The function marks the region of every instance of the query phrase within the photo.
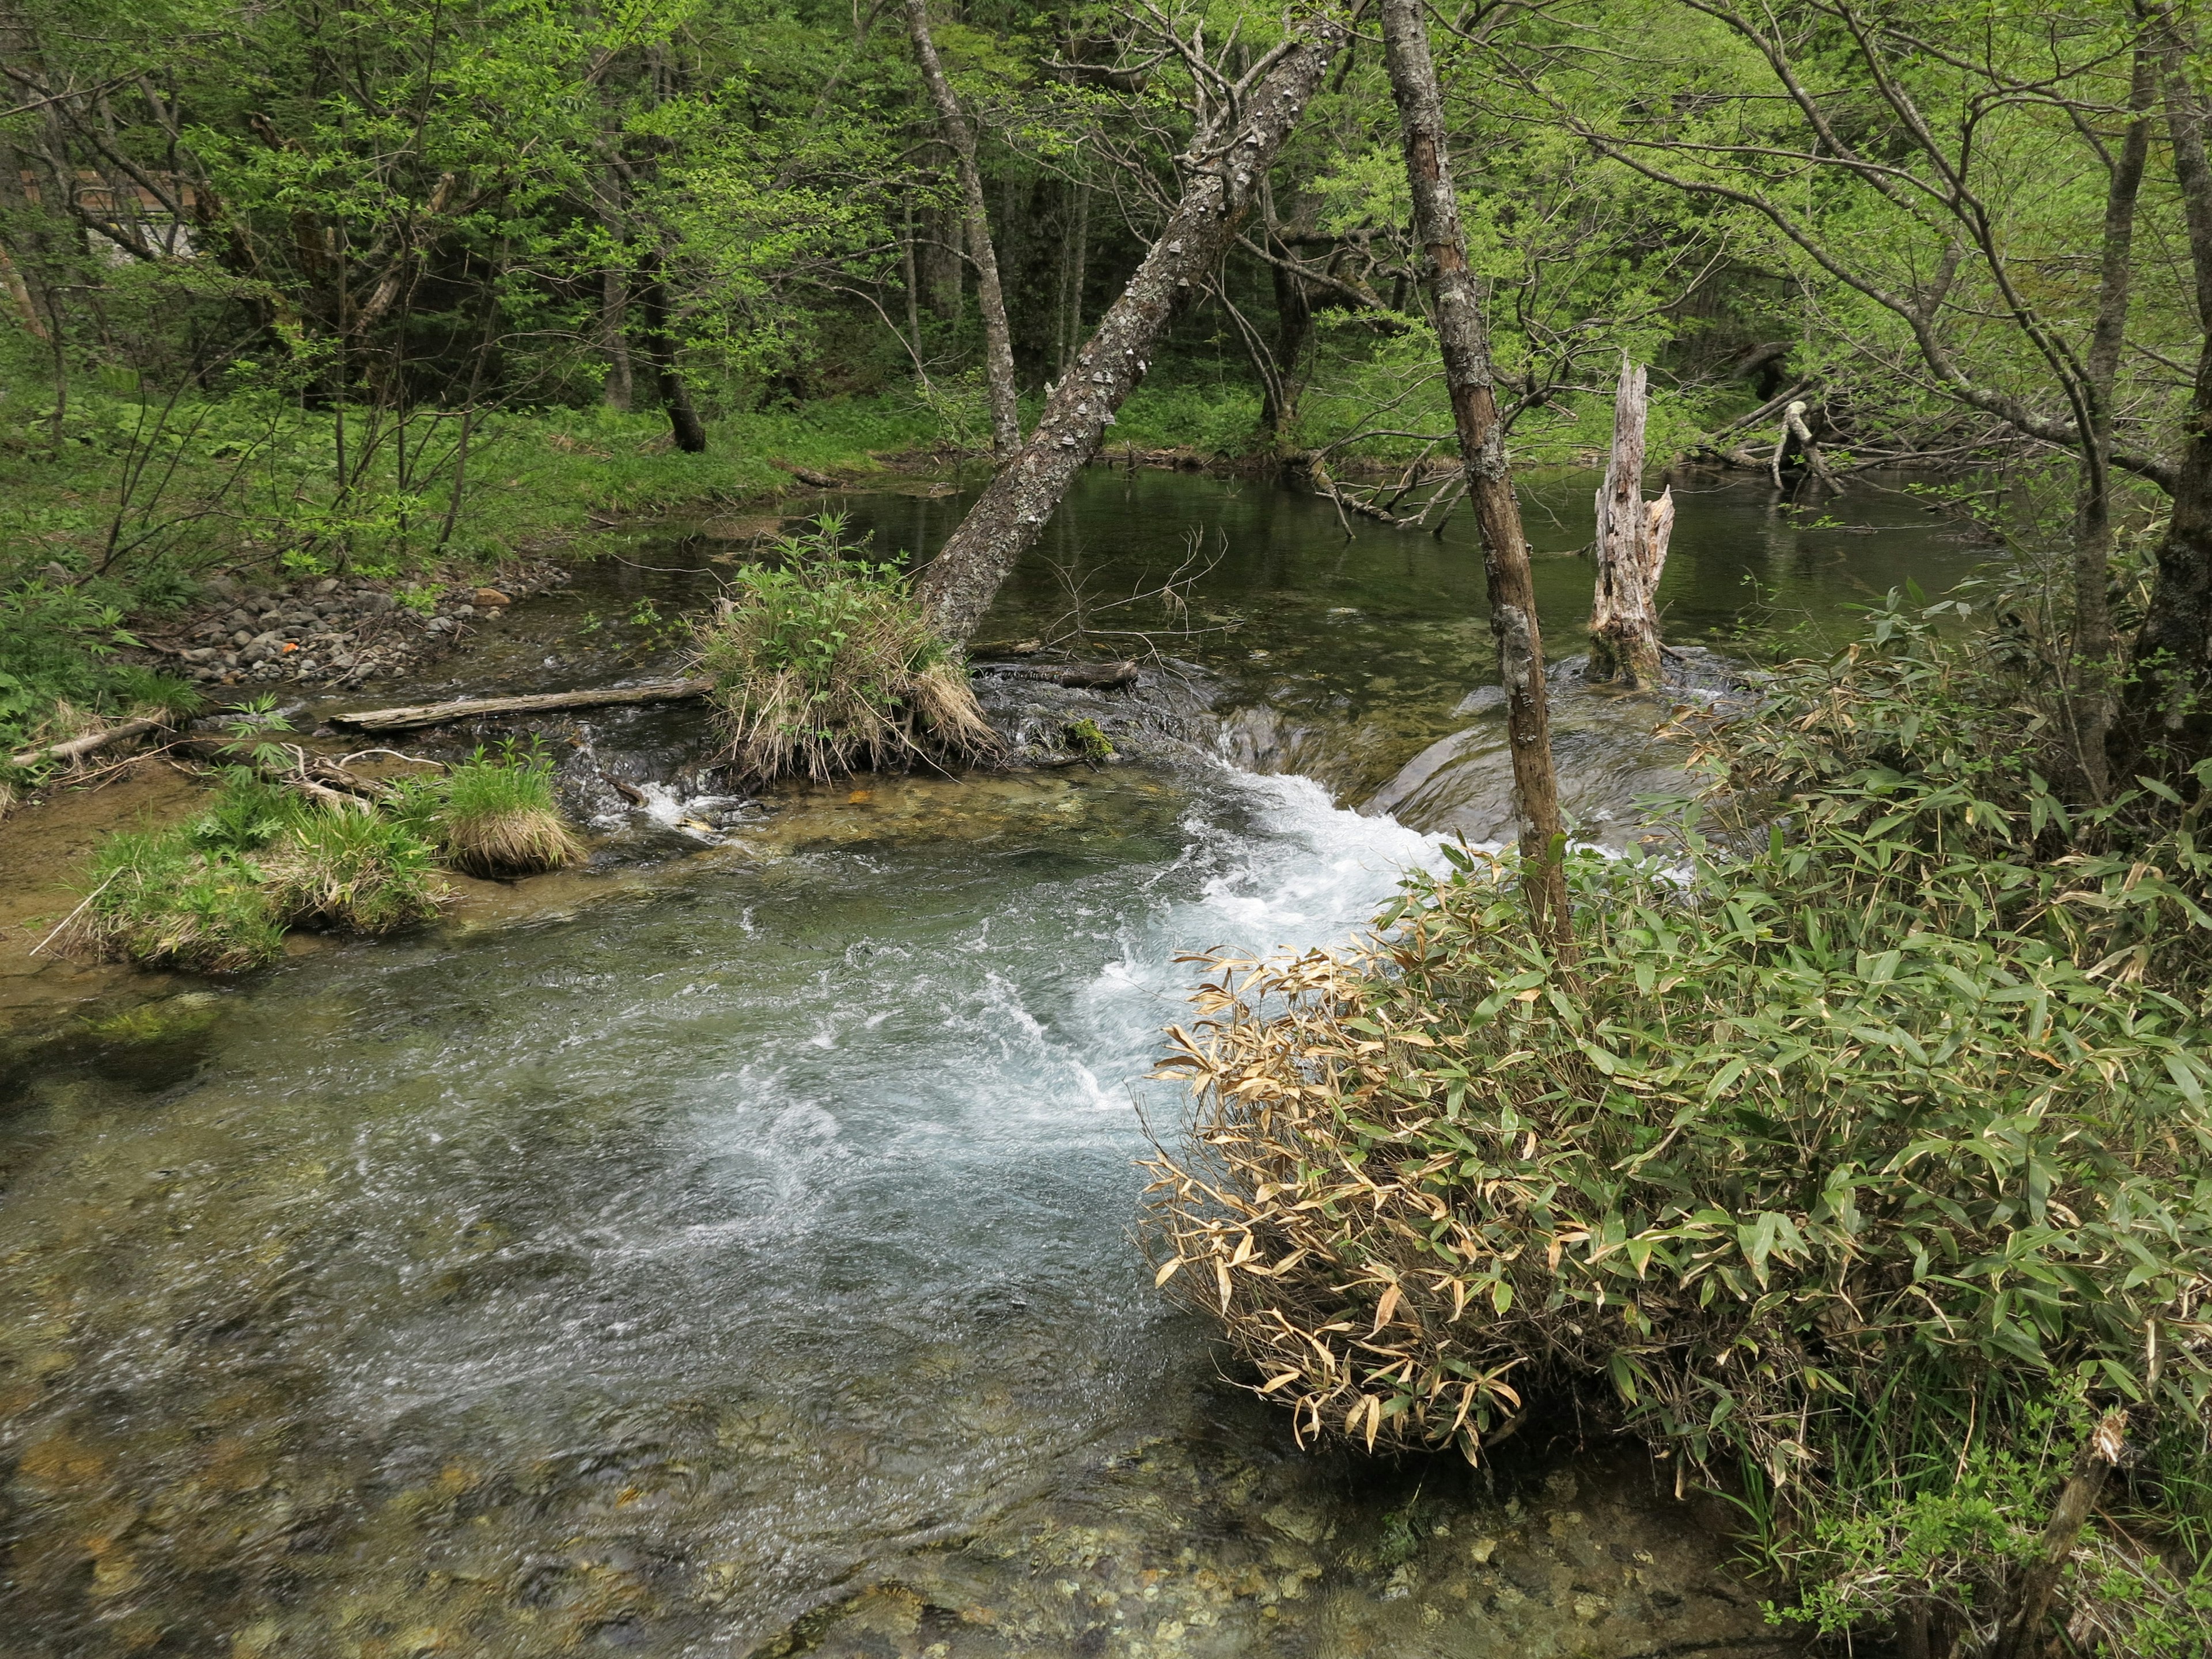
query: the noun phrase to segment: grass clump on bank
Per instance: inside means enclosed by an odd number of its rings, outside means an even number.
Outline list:
[[[734,771],[754,782],[802,775],[821,781],[855,771],[929,763],[951,766],[988,758],[1000,747],[958,660],[926,623],[897,566],[852,556],[838,515],[824,514],[805,533],[778,541],[773,562],[741,569],[696,637],[696,667],[716,682],[712,701]]]
[[[584,847],[562,816],[555,796],[550,760],[534,749],[520,748],[511,741],[495,755],[479,746],[469,761],[453,767],[441,777],[412,783],[403,794],[402,814],[434,843],[449,867],[473,876],[495,879],[542,872],[571,865],[584,856]]]
[[[286,928],[309,923],[368,934],[383,934],[436,915],[450,896],[435,872],[434,850],[406,827],[374,811],[311,802],[241,768],[230,770],[209,811],[178,829],[122,832],[108,837],[94,857],[89,897],[69,927],[71,940],[103,957],[149,967],[232,973],[265,964],[281,956]]]
[[[214,973],[244,971],[276,959],[288,928],[306,925],[380,936],[434,917],[453,898],[439,866],[485,877],[510,877],[560,867],[582,857],[582,845],[558,812],[547,759],[511,744],[495,756],[483,750],[436,778],[398,785],[380,801],[343,805],[311,798],[245,765],[227,769],[217,793],[198,817],[178,828],[118,832],[100,845],[88,873],[88,896],[61,932],[64,941],[108,959]]]
[[[2197,1654],[2212,1638],[2212,1468],[2206,1410],[2212,1395],[2212,916],[2197,805],[2140,793],[2091,811],[2061,802],[2040,780],[2032,720],[2006,722],[1966,650],[1899,614],[1841,661],[1784,673],[1759,714],[1724,737],[1740,789],[1790,820],[1726,856],[1694,842],[1689,881],[1591,856],[1575,860],[1577,962],[1549,959],[1498,865],[1461,853],[1446,872],[1413,878],[1369,951],[1265,963],[1224,961],[1163,1067],[1196,1091],[1190,1137],[1155,1157],[1148,1230],[1165,1283],[1212,1317],[1304,1434],[1478,1454],[1538,1399],[1596,1387],[1681,1477],[1726,1490],[1743,1505],[1753,1554],[1798,1589],[1784,1617],[1827,1632],[1887,1629],[1922,1652],[1996,1653],[2004,1620],[2033,1623],[2021,1654],[2045,1650],[2034,1574],[2062,1486],[2078,1474],[2108,1483],[2081,1533],[2063,1540],[2051,1606],[2082,1654]],[[2087,1449],[2098,1425],[2127,1446],[2117,1471]]]

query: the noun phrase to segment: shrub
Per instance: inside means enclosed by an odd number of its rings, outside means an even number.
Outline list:
[[[40,576],[0,591],[0,755],[45,735],[62,738],[98,723],[84,717],[143,708],[181,715],[197,712],[204,702],[194,687],[139,665],[114,660],[116,647],[137,643],[122,626],[122,610],[68,585],[52,583]]]
[[[479,877],[500,877],[534,873],[564,866],[583,857],[584,848],[561,816],[554,793],[550,760],[534,750],[520,750],[511,744],[495,758],[483,749],[428,787],[435,797],[431,816],[440,848],[453,867]]]
[[[2129,1408],[2142,1455],[2116,1519],[2094,1523],[2066,1590],[2076,1630],[2118,1652],[2197,1651],[2212,1633],[2212,1580],[2191,1578],[2212,1513],[2204,1409],[2212,1395],[2212,1180],[2203,998],[2208,913],[2194,808],[2142,791],[2091,811],[2066,806],[2020,759],[2034,734],[1997,719],[1957,648],[1909,618],[1833,663],[1786,672],[1757,715],[1715,740],[1779,822],[1723,857],[1692,836],[1688,872],[1576,858],[1576,960],[1555,963],[1530,933],[1505,866],[1454,850],[1447,872],[1413,878],[1366,949],[1262,963],[1223,959],[1162,1066],[1196,1091],[1189,1138],[1156,1152],[1146,1228],[1164,1283],[1212,1316],[1304,1435],[1479,1452],[1539,1395],[1600,1383],[1629,1426],[1683,1473],[1731,1489],[1746,1506],[1758,1556],[1808,1589],[1791,1615],[1829,1631],[1905,1616],[1984,1626],[2039,1547],[2057,1483],[2099,1414]]]
[[[810,532],[777,543],[779,563],[744,568],[697,636],[697,665],[715,681],[713,701],[733,769],[744,778],[762,781],[802,773],[820,781],[852,771],[929,762],[971,762],[997,752],[998,742],[974,697],[963,668],[927,625],[896,566],[848,556],[838,517],[824,514]]]

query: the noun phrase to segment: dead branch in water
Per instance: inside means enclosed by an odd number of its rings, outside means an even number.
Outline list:
[[[456,701],[329,715],[331,724],[366,732],[384,732],[453,723],[480,716],[543,712],[572,708],[638,704],[705,697],[714,688],[712,678],[698,678],[629,687]]]

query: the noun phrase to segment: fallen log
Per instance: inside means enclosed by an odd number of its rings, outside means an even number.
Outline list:
[[[11,767],[26,768],[43,762],[71,760],[95,752],[109,744],[164,728],[166,722],[159,718],[142,717],[108,729],[63,741],[17,751],[9,757]]]
[[[529,714],[567,709],[686,700],[708,696],[715,684],[711,678],[699,678],[616,689],[605,689],[466,700],[332,714],[326,717],[332,725],[365,732],[386,732],[453,723],[483,716]]]

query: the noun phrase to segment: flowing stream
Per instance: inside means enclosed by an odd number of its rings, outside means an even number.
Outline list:
[[[1723,1519],[1602,1441],[1528,1445],[1498,1471],[1299,1451],[1279,1417],[1220,1379],[1201,1325],[1164,1305],[1131,1243],[1147,1111],[1172,1133],[1176,1099],[1139,1081],[1192,981],[1177,952],[1218,945],[1258,951],[1346,941],[1446,830],[1480,830],[1498,767],[1478,762],[1490,646],[1468,535],[1342,534],[1327,506],[1273,488],[1103,470],[1090,474],[984,632],[1022,639],[1085,600],[1094,630],[1161,625],[1161,605],[1108,606],[1167,577],[1194,534],[1204,564],[1176,643],[1215,696],[1211,732],[1182,759],[958,781],[916,777],[784,793],[713,843],[525,887],[511,915],[308,951],[261,975],[59,1012],[0,1053],[0,1654],[546,1655],[613,1646],[652,1654],[1631,1656],[1789,1650],[1725,1565]],[[1832,512],[1877,534],[1796,528],[1745,486],[1685,499],[1667,583],[1672,639],[1721,643],[1754,606],[1824,625],[1907,576],[1941,592],[1972,562],[1907,497],[1863,490]],[[671,537],[591,568],[453,683],[492,662],[587,681],[649,630],[619,619],[568,645],[575,619],[696,599],[719,544]],[[1654,708],[1585,692],[1589,811],[1626,812],[1627,784],[1665,769],[1644,750]],[[871,496],[847,505],[881,548],[932,549],[966,498]],[[1547,555],[1587,538],[1592,479],[1532,484],[1531,533]],[[1586,561],[1540,561],[1547,631],[1565,643],[1587,606]]]

